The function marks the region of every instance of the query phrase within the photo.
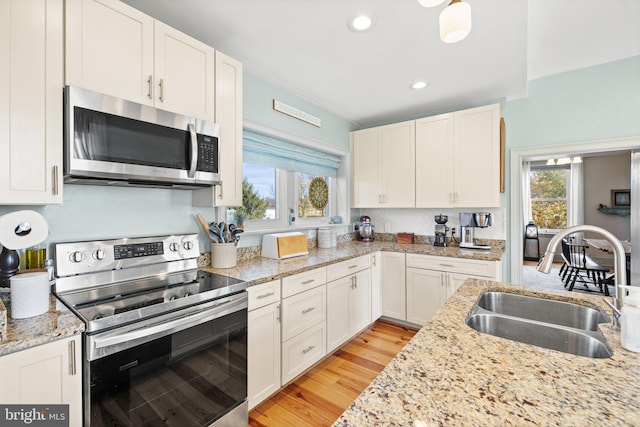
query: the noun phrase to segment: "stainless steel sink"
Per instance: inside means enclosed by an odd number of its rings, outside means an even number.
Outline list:
[[[597,331],[597,324],[610,322],[608,316],[604,313],[592,308],[576,304],[535,297],[499,292],[486,292],[478,299],[477,306],[489,311],[510,316],[538,321],[573,328],[592,331]]]
[[[575,355],[593,358],[610,358],[613,354],[604,337],[597,329],[597,324],[608,321],[607,316],[597,310],[570,303],[566,303],[539,298],[499,292],[485,292],[480,298],[469,314],[466,321],[467,325],[479,332],[524,343]],[[563,315],[561,310],[569,313]]]

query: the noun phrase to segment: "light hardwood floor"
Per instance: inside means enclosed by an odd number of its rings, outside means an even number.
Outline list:
[[[381,321],[377,321],[360,334],[317,365],[266,401],[256,407],[249,415],[249,426],[307,427],[330,426],[416,333],[416,330]]]

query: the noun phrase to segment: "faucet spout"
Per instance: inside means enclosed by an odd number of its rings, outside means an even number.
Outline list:
[[[619,313],[622,308],[622,303],[624,291],[620,285],[626,285],[627,278],[626,271],[626,258],[624,249],[619,239],[610,232],[597,226],[589,225],[577,225],[560,230],[550,241],[544,254],[537,267],[538,271],[548,274],[551,269],[554,256],[561,239],[569,235],[580,232],[588,232],[600,235],[609,242],[614,252],[614,273],[615,295],[613,299],[613,304]],[[614,312],[613,319],[614,327],[617,327],[618,316]]]

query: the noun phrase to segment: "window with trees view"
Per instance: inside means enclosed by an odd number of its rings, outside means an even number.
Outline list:
[[[559,230],[567,227],[568,186],[569,168],[532,168],[530,172],[530,184],[531,200],[532,218],[534,222],[540,229],[547,230]]]

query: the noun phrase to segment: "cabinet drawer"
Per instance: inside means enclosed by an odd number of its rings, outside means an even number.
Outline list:
[[[281,291],[280,286],[280,280],[274,280],[256,286],[252,286],[247,289],[248,293],[248,309],[249,311],[280,301],[280,295]]]
[[[497,278],[498,270],[498,263],[494,261],[475,260],[459,258],[412,254],[407,254],[406,259],[406,266],[448,272],[476,275],[489,278]]]
[[[332,281],[337,279],[357,272],[370,267],[371,265],[371,256],[367,255],[332,264],[326,267],[327,270],[326,275],[327,281]]]
[[[320,268],[282,278],[282,297],[285,298],[313,288],[326,283],[326,268]]]
[[[303,333],[287,341],[282,344],[282,383],[283,385],[290,381],[303,372],[309,367],[326,355],[326,329],[325,322],[322,322]]]
[[[314,325],[326,319],[326,286],[322,286],[282,300],[282,340],[285,341]]]

